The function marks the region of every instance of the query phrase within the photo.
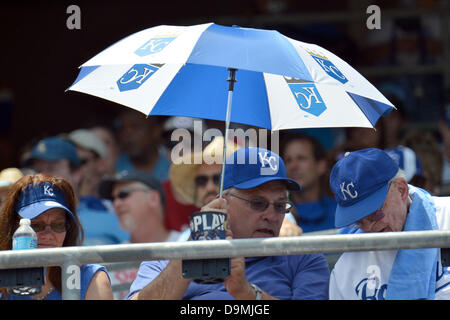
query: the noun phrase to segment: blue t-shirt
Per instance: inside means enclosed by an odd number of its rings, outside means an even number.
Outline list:
[[[304,299],[328,299],[329,268],[327,262],[322,254],[308,254],[304,255],[293,255],[279,256],[257,257],[246,258],[246,276],[248,281],[255,284],[268,293],[276,298],[297,300]],[[229,300],[234,299],[226,290],[225,286],[221,283],[217,284],[199,284],[192,281],[188,287],[183,298],[186,300]],[[158,261],[146,261],[142,263],[139,269],[138,274],[130,289],[130,293],[127,298],[131,298],[136,293],[157,277],[162,270],[168,265],[168,260]]]
[[[85,264],[80,267],[80,296],[81,300],[85,299],[86,292],[93,277],[96,273],[100,271],[104,271],[109,277],[109,275],[105,267],[101,265],[95,264]],[[62,300],[62,294],[58,290],[54,290],[43,300]],[[10,295],[7,300],[32,300],[32,297],[27,296],[25,297]]]
[[[335,218],[336,202],[334,198],[328,197],[323,197],[318,201],[314,202],[302,203],[296,203],[295,206],[298,213],[299,217],[298,223],[304,232],[311,232],[330,229],[335,229]]]
[[[118,244],[124,243],[129,241],[130,235],[128,232],[121,228],[119,220],[115,213],[107,210],[106,206],[103,205],[101,199],[93,197],[85,197],[80,199],[80,202],[77,208],[77,212],[84,231],[84,238],[83,245],[95,245]]]

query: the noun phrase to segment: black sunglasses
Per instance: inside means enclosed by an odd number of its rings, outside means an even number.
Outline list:
[[[120,192],[116,194],[118,195],[112,195],[112,201],[116,200],[118,198],[122,200],[128,198],[132,193],[137,191],[141,191],[145,192],[150,190],[151,189],[139,188],[133,188],[129,187],[131,188],[125,188],[119,191]]]
[[[273,205],[275,212],[281,214],[289,213],[292,207],[293,206],[291,202],[287,201],[280,201],[274,202],[272,203],[264,199],[253,199],[249,200],[235,195],[230,193],[229,195],[247,202],[249,203],[251,209],[258,212],[264,212],[270,206],[268,205]]]
[[[213,183],[218,186],[220,181],[220,174],[216,174],[211,176],[203,175],[202,175],[195,177],[195,184],[197,187],[199,186],[203,187],[206,186],[210,179],[212,179]]]

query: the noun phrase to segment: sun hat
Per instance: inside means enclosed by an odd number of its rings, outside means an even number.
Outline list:
[[[223,158],[224,138],[221,136],[217,136],[200,152],[196,152],[188,154],[180,158],[176,163],[172,163],[169,173],[169,177],[172,188],[177,195],[182,198],[183,202],[187,204],[195,204],[195,182],[194,182],[199,166],[204,163],[213,164],[211,163],[222,164],[223,162]],[[232,154],[240,146],[231,141],[227,141],[227,156]]]

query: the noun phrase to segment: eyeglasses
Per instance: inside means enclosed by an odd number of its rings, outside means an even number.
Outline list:
[[[66,222],[51,222],[50,224],[46,224],[42,222],[31,222],[31,227],[36,233],[41,232],[45,230],[47,226],[50,226],[50,228],[53,232],[60,233],[64,232],[68,229],[68,225],[67,227]]]
[[[140,191],[145,192],[150,190],[151,189],[137,188],[133,188],[129,187],[131,188],[124,188],[117,193],[116,195],[112,195],[112,201],[116,200],[118,198],[122,200],[123,200],[129,197],[133,192]]]
[[[220,175],[218,174],[210,176],[204,175],[200,175],[196,177],[194,181],[196,186],[198,187],[198,186],[202,187],[206,186],[210,179],[212,179],[213,183],[218,186],[220,181]]]
[[[383,211],[384,205],[383,203],[383,206],[371,214],[360,220],[352,224],[350,227],[355,228],[361,228],[363,224],[363,221],[366,220],[371,222],[375,222],[380,220],[384,218],[385,215]]]
[[[383,210],[386,205],[386,200],[379,209],[369,215],[358,221],[349,226],[349,227],[354,228],[361,228],[364,220],[371,222],[375,222],[380,220],[384,218],[385,216],[385,212],[384,214]],[[393,184],[395,184],[395,181],[390,181],[388,185],[388,193],[390,192],[392,183]]]
[[[253,199],[249,200],[235,195],[230,193],[229,195],[234,197],[245,201],[249,203],[251,209],[255,211],[262,212],[264,212],[270,206],[268,205],[273,205],[275,212],[279,213],[280,214],[284,214],[289,212],[293,205],[288,201],[286,201],[270,202],[264,199]]]

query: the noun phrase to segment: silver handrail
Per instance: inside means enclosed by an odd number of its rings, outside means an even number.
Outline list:
[[[0,269],[58,266],[62,267],[62,299],[80,299],[80,290],[73,282],[77,266],[89,263],[107,263],[129,261],[137,261],[167,259],[207,259],[212,258],[270,256],[317,253],[333,253],[351,251],[362,251],[425,248],[450,248],[450,230],[444,231],[419,231],[361,234],[335,235],[318,235],[290,237],[279,237],[260,239],[245,239],[148,243],[68,247],[33,250],[7,251],[0,252]]]

